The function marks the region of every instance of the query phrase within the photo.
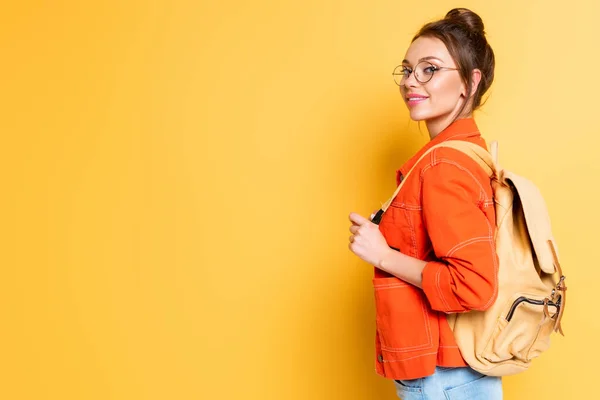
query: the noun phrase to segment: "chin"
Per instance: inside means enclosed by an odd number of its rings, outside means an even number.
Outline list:
[[[415,109],[411,110],[410,110],[409,114],[411,119],[414,121],[424,121],[430,119],[434,117],[430,112],[414,110]]]

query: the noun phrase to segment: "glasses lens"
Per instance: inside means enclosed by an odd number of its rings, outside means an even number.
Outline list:
[[[405,68],[402,66],[398,66],[394,69],[393,74],[394,80],[397,85],[401,85],[402,83],[402,81],[405,77],[406,71],[405,73]]]
[[[415,66],[415,73],[416,77],[419,82],[424,83],[428,82],[432,78],[435,71],[435,66],[429,62],[423,61]]]

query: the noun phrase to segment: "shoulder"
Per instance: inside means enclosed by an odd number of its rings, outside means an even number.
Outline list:
[[[472,193],[472,195],[478,198],[491,196],[491,189],[490,178],[480,165],[469,156],[461,151],[456,149],[444,147],[440,147],[432,150],[428,156],[423,160],[420,170],[421,181],[423,185],[432,186],[449,190],[461,188]]]
[[[449,172],[453,172],[461,171],[467,174],[472,175],[478,180],[489,181],[487,174],[480,166],[479,164],[468,155],[461,151],[450,147],[439,147],[434,149],[422,160],[421,171],[422,176],[430,170],[435,170],[435,173]],[[482,140],[474,143],[487,150],[486,143]]]

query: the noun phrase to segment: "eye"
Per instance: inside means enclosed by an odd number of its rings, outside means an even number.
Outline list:
[[[427,67],[423,70],[425,74],[430,75],[431,75],[436,71],[438,70],[438,67],[432,65]]]
[[[409,73],[412,73],[412,70],[409,68],[405,66],[403,66],[400,71],[401,75],[407,76],[411,74]]]

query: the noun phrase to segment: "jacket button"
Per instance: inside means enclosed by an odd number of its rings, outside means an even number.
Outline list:
[[[379,362],[383,362],[383,358],[382,354],[379,354],[378,356],[378,360]]]

